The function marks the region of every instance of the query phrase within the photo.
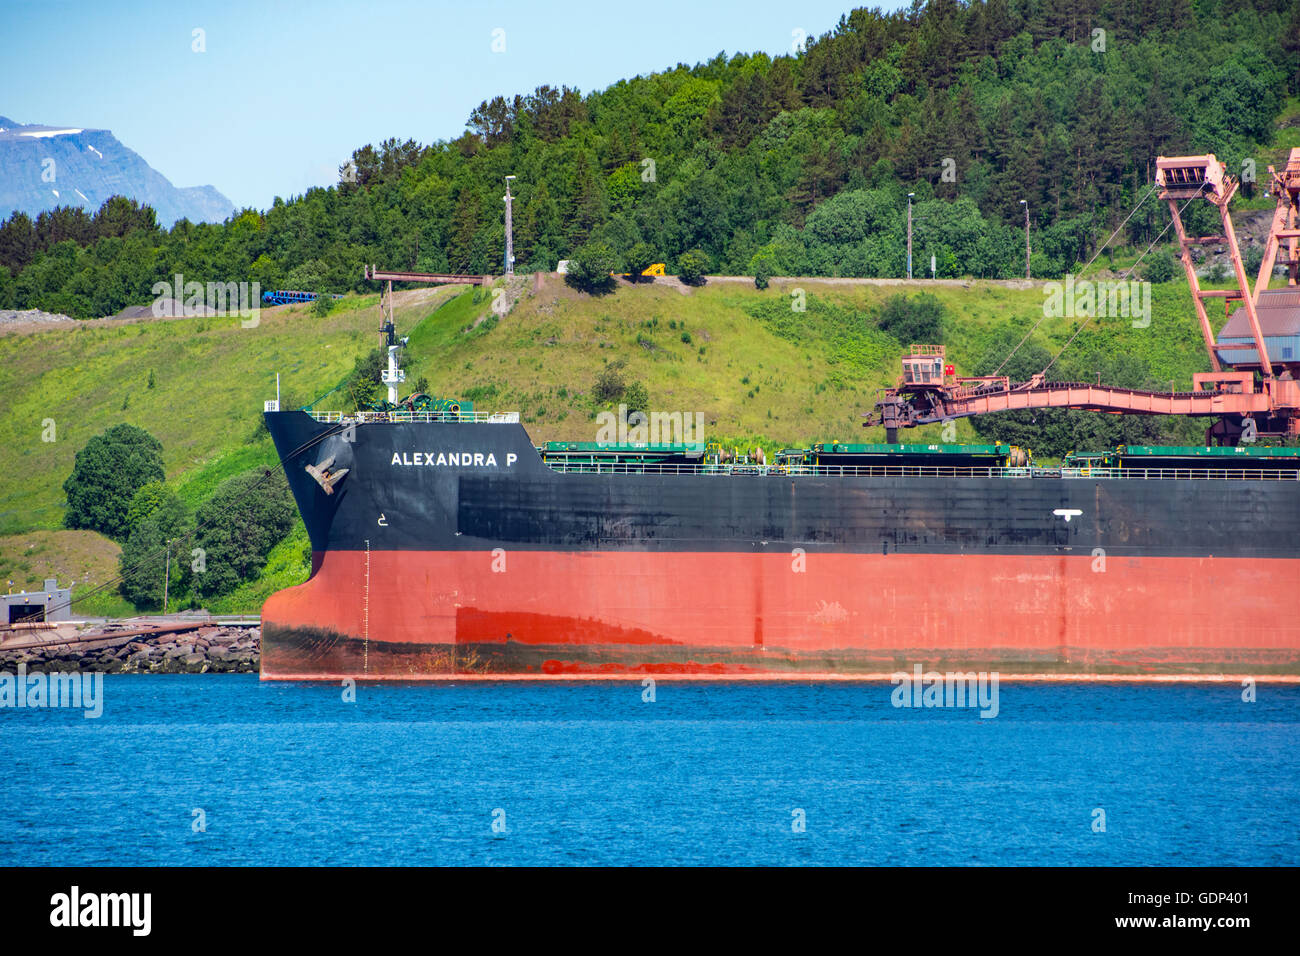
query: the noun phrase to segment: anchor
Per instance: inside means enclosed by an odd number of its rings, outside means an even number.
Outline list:
[[[305,466],[305,470],[313,477],[327,495],[333,494],[334,487],[350,470],[344,467],[336,471],[330,470],[335,460],[335,456],[331,456],[317,466],[309,464]]]

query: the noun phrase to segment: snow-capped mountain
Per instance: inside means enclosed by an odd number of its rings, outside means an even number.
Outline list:
[[[141,156],[118,141],[109,130],[17,123],[0,115],[0,220],[19,210],[32,216],[56,206],[82,206],[92,213],[112,195],[123,195],[154,207],[160,225],[168,226],[182,217],[194,222],[221,222],[235,212],[233,203],[212,186],[177,187],[150,166]]]

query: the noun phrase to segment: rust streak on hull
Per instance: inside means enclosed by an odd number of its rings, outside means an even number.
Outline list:
[[[1067,556],[811,554],[800,573],[785,554],[511,551],[506,572],[494,572],[491,552],[435,551],[370,552],[368,653],[363,653],[362,596],[365,554],[333,550],[312,556],[316,572],[307,583],[275,594],[263,607],[263,678],[587,678],[669,676],[757,679],[877,679],[918,662],[939,669],[995,669],[1008,676],[1219,679],[1225,674],[1300,676],[1300,623],[1290,606],[1300,560],[1266,558],[1150,557],[1112,559],[1107,570],[1098,572],[1090,555]],[[1217,600],[1203,600],[1209,583]]]

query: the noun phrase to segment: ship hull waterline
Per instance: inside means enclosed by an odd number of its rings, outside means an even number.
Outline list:
[[[1284,627],[1298,562],[1277,559],[1151,558],[1115,560],[1103,569],[1093,556],[766,554],[498,551],[493,552],[333,551],[316,555],[318,570],[306,584],[274,594],[263,610],[262,677],[268,679],[644,678],[652,677],[878,679],[902,670],[996,671],[1003,675],[1130,678],[1294,675],[1300,668],[1300,623]],[[1247,608],[1204,601],[1206,588],[1259,595]]]

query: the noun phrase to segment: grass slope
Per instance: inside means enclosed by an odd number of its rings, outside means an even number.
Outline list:
[[[55,578],[62,587],[73,583],[74,611],[78,616],[123,616],[133,613],[133,608],[114,591],[107,591],[82,600],[90,588],[115,576],[120,549],[116,543],[94,532],[83,530],[40,530],[0,537],[0,582],[10,591],[37,591],[42,589],[46,578]]]
[[[263,400],[274,397],[278,372],[285,400],[302,404],[335,387],[352,369],[356,356],[378,344],[377,296],[351,299],[346,306],[320,319],[303,306],[264,310],[256,328],[243,328],[237,318],[197,318],[132,322],[89,322],[77,327],[0,334],[0,448],[6,449],[5,480],[0,486],[0,533],[61,527],[65,497],[61,485],[71,471],[75,454],[94,435],[121,421],[150,430],[162,443],[166,475],[192,507],[225,477],[276,460],[270,442],[258,428]],[[441,290],[409,310],[398,311],[398,322],[415,323],[450,293]],[[42,440],[50,422],[54,425],[54,442]]]
[[[876,390],[896,382],[901,345],[875,327],[874,310],[890,295],[928,292],[946,307],[948,353],[961,373],[969,372],[990,346],[992,332],[1008,323],[1025,332],[1043,317],[1044,288],[977,281],[947,285],[926,283],[863,285],[827,279],[776,280],[763,292],[746,282],[717,282],[685,291],[674,281],[632,287],[622,283],[612,294],[595,298],[576,293],[552,275],[501,320],[472,323],[488,312],[488,300],[466,293],[414,329],[406,361],[412,377],[426,376],[438,395],[476,399],[481,410],[519,410],[535,439],[595,440],[598,405],[590,396],[596,378],[607,361],[626,359],[625,379],[645,384],[653,410],[703,412],[710,437],[732,441],[760,441],[770,448],[822,440],[883,441],[883,429],[863,429],[862,416],[873,408]],[[1154,377],[1190,388],[1192,372],[1209,370],[1185,281],[1154,287],[1151,326],[1137,329],[1126,318],[1094,318],[1070,347],[1074,351],[1125,351],[1148,359]],[[1047,319],[1035,337],[1053,352],[1063,346],[1081,319]],[[938,441],[939,426],[916,429],[908,440]],[[973,440],[970,423],[960,422],[957,440]],[[791,308],[800,289],[807,309],[801,313]]]

